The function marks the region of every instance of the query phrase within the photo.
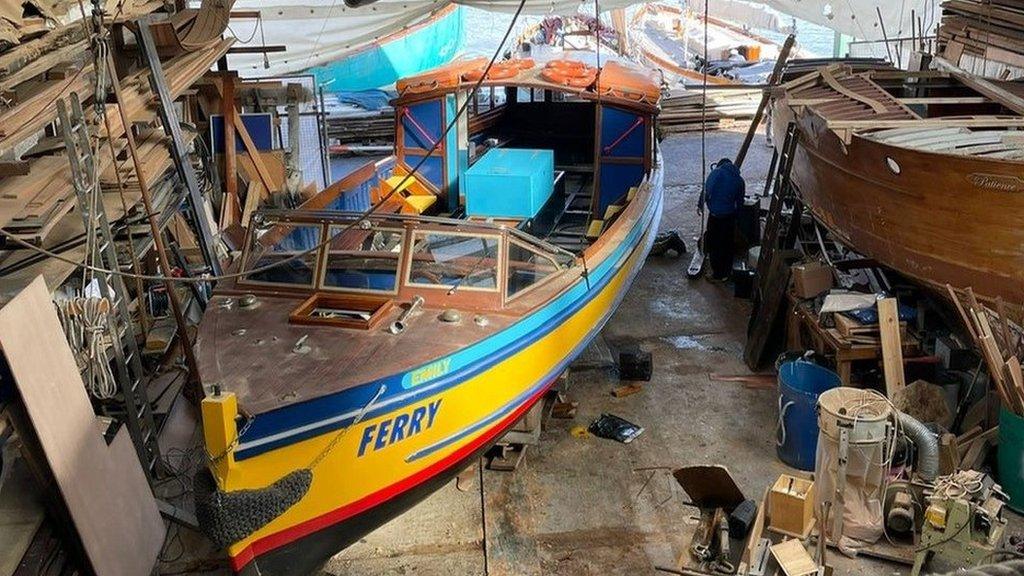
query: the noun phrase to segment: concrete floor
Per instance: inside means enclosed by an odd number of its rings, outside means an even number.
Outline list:
[[[607,370],[572,370],[567,394],[580,405],[575,420],[548,420],[539,445],[528,449],[525,462],[516,472],[476,471],[459,491],[454,482],[330,561],[324,575],[412,574],[419,575],[654,574],[656,565],[673,566],[687,545],[695,525],[694,510],[681,504],[685,498],[667,470],[657,471],[645,487],[649,472],[634,472],[636,468],[714,463],[728,466],[745,495],[759,499],[768,485],[787,469],[774,454],[775,392],[743,388],[742,384],[709,380],[709,373],[736,374],[749,373],[741,358],[749,304],[732,296],[730,287],[685,278],[689,258],[650,258],[603,335],[612,346],[636,343],[654,354],[654,377],[642,392],[617,400],[608,392],[619,383]],[[700,180],[700,133],[669,138],[662,147],[666,165],[666,205],[660,229],[678,229],[691,248],[698,224],[695,209]],[[628,446],[596,437],[576,438],[569,432],[574,426],[585,426],[603,412],[611,412],[646,427],[644,434]],[[749,190],[761,190],[771,156],[771,150],[760,136],[754,143],[743,169]],[[737,131],[707,133],[707,163],[735,155],[744,133]],[[898,565],[836,558],[837,574],[889,574],[902,571]]]

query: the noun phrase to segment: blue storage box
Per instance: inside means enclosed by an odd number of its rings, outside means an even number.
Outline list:
[[[467,215],[478,217],[515,218],[531,218],[537,214],[552,194],[554,185],[554,158],[552,150],[497,148],[488,151],[466,171],[463,181]]]

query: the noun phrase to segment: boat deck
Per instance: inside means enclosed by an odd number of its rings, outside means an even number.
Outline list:
[[[394,335],[383,329],[362,332],[359,338],[350,338],[351,331],[331,326],[313,326],[288,323],[288,317],[304,298],[260,297],[256,307],[238,308],[236,301],[229,309],[224,302],[238,299],[228,296],[215,296],[207,309],[209,331],[204,330],[205,339],[197,343],[198,358],[205,371],[205,381],[236,393],[241,407],[249,412],[259,413],[334,393],[393,374],[403,367],[414,367],[478,341],[510,325],[517,318],[488,313],[485,327],[475,323],[467,313],[459,324],[440,321],[437,310],[425,309],[408,319],[404,333]],[[385,322],[390,323],[401,312],[396,310]],[[296,346],[304,337],[303,346]]]
[[[1007,99],[1019,98],[1023,88],[1011,83],[986,82],[984,86],[969,84],[955,74],[933,71],[919,73],[881,70],[854,73],[844,65],[831,65],[797,78],[782,86],[788,104],[796,113],[805,108],[820,117],[848,143],[852,133],[871,141],[916,151],[1006,161],[1024,160],[1024,121],[1007,103]]]
[[[1007,160],[1024,160],[1024,132],[1012,128],[996,129],[974,129],[966,127],[946,127],[930,125],[920,127],[887,129],[866,133],[864,137],[881,143],[928,152],[966,156],[975,156],[992,159]]]

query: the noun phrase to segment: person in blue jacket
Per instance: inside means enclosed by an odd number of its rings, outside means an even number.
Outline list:
[[[713,281],[724,281],[730,277],[735,249],[734,242],[737,213],[743,204],[745,196],[745,183],[737,166],[728,158],[724,158],[713,165],[705,183],[705,189],[700,199],[700,206],[708,211],[708,219],[704,249],[710,260]]]

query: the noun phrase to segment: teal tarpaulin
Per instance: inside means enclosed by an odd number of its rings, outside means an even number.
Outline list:
[[[459,7],[454,11],[423,27],[391,39],[385,39],[381,45],[374,45],[332,63],[308,70],[326,90],[331,92],[369,90],[393,84],[400,78],[416,74],[446,63],[455,57],[462,48],[464,40],[463,9]]]

